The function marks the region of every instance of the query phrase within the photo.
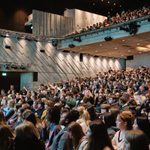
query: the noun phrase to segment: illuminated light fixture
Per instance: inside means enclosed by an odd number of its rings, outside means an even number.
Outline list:
[[[9,37],[9,35],[10,34],[6,33],[6,37]]]
[[[150,51],[150,48],[144,47],[136,47],[136,50],[144,52],[146,52]]]
[[[150,44],[149,44],[147,45],[145,46],[150,49]]]
[[[3,72],[2,75],[3,76],[7,76],[7,73]]]

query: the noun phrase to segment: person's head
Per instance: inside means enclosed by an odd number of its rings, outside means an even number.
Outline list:
[[[133,128],[135,129],[139,129],[143,131],[149,138],[150,136],[150,124],[148,120],[147,116],[138,116],[134,121]]]
[[[110,112],[106,113],[104,115],[104,121],[105,123],[107,128],[109,128],[113,126],[115,126],[115,119],[114,115]]]
[[[24,111],[22,115],[23,115],[23,119],[26,121],[28,121],[34,124],[35,126],[36,124],[37,120],[36,122],[36,117],[34,113],[30,110],[29,111],[28,109]]]
[[[55,106],[51,108],[49,108],[47,115],[47,120],[51,122],[52,123],[59,124],[60,118],[60,107],[56,106]]]
[[[104,147],[108,147],[112,149],[113,149],[109,136],[107,132],[107,129],[104,123],[100,120],[94,120],[96,121],[92,121],[90,124],[89,129],[87,132],[89,144],[88,142],[88,150],[98,150],[106,148]]]
[[[131,131],[127,131],[125,136],[126,138],[125,146],[125,150],[149,150],[149,144],[147,136],[140,130],[129,130]]]
[[[63,122],[64,124],[62,125],[68,126],[71,122],[76,121],[79,117],[79,112],[76,110],[71,110],[69,113],[65,114],[64,121]]]
[[[40,137],[39,133],[32,123],[27,121],[17,126],[15,130],[16,135],[15,142],[15,146],[16,150],[23,149],[23,150],[28,149],[30,150],[34,148],[36,149],[37,145],[38,145],[38,141]]]
[[[69,124],[68,129],[73,141],[73,146],[74,144],[75,148],[78,146],[79,142],[84,135],[84,133],[81,126],[77,123],[75,122],[71,122],[73,123]]]
[[[96,119],[97,115],[96,117],[96,112],[94,106],[89,106],[87,109],[88,113],[89,111],[90,116],[90,120],[92,120],[92,121]]]
[[[0,150],[6,150],[10,148],[12,144],[12,142],[14,139],[14,135],[10,128],[8,127],[10,126],[4,125],[0,125]]]
[[[134,123],[134,118],[133,114],[129,111],[124,111],[120,113],[119,113],[117,117],[116,122],[117,127],[121,130],[131,130],[132,129],[133,121]]]

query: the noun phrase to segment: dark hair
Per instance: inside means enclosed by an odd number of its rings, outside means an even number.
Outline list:
[[[95,120],[97,118],[96,113],[94,106],[91,106],[87,108],[88,113],[89,111],[91,121]]]
[[[0,123],[3,122],[7,121],[6,120],[4,115],[2,111],[0,109]]]
[[[112,113],[110,112],[106,113],[104,113],[104,121],[107,128],[109,128],[113,126],[115,126],[116,122],[115,124],[116,119]]]
[[[65,120],[65,124],[68,125],[72,122],[77,120],[79,117],[80,116],[78,111],[76,110],[72,110],[66,115]]]
[[[46,149],[44,147],[44,143],[39,140],[40,135],[39,134],[37,130],[31,122],[27,122],[27,121],[23,123],[16,127],[15,132],[16,132],[15,145],[15,150],[31,150],[35,149],[38,150],[42,150]]]
[[[23,114],[23,119],[32,123],[35,125],[36,125],[36,121],[37,123],[36,118],[36,117],[34,113],[30,110],[29,111],[28,109],[24,111]]]
[[[150,124],[148,120],[147,116],[139,116],[136,118],[138,127],[141,131],[142,130],[150,139]]]
[[[51,108],[49,108],[47,116],[48,121],[50,121],[52,123],[59,124],[60,116],[60,107],[56,106],[55,106]]]
[[[147,136],[140,130],[129,130],[131,131],[127,131],[125,136],[127,141],[130,144],[128,149],[126,150],[149,150],[149,144]]]
[[[14,138],[14,137],[13,133],[9,127],[10,126],[4,125],[0,125],[0,150],[9,150],[13,144],[12,145]]]
[[[81,126],[77,123],[76,122],[72,122],[68,127],[68,129],[71,133],[73,138],[73,143],[76,149],[77,145],[78,146],[81,139],[84,135],[84,133]]]
[[[87,150],[101,150],[105,148],[106,147],[108,147],[112,149],[113,150],[113,146],[112,145],[108,134],[107,131],[105,124],[100,120],[94,120],[96,121],[92,121],[90,124],[90,129],[89,127],[91,134],[90,132],[88,146],[87,145]]]

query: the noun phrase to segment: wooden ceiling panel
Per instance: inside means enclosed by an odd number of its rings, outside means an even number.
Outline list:
[[[126,57],[130,55],[134,55],[149,52],[150,50],[150,32],[145,32],[147,33],[144,33],[136,35],[123,38],[115,39],[111,41],[106,42],[106,41],[82,46],[77,46],[73,48],[66,48],[66,50],[67,50],[80,53],[84,53],[89,54],[95,56],[95,55],[100,56],[120,58],[121,57]]]

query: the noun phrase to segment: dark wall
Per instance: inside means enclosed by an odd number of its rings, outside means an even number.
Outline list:
[[[9,5],[8,8],[5,6],[7,8],[0,8],[0,28],[2,29],[6,29],[16,31],[25,32],[25,27],[24,25],[25,23],[28,19],[28,15],[31,14],[31,11],[28,11],[23,8],[11,8]]]
[[[16,91],[19,91],[20,89],[20,73],[16,72],[18,73],[14,72],[7,72],[7,76],[2,76],[2,72],[0,72],[0,90],[3,89],[6,91],[8,91],[10,87],[10,85],[14,85]]]

